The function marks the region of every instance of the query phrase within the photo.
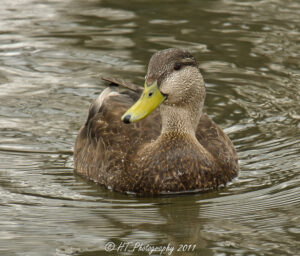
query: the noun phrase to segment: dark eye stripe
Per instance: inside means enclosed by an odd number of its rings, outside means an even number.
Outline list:
[[[184,66],[196,66],[195,62],[189,61],[191,62],[187,62],[175,63],[173,69],[175,70],[179,70]]]
[[[196,66],[196,63],[192,61],[187,61],[189,62],[182,62],[181,65],[184,66]]]

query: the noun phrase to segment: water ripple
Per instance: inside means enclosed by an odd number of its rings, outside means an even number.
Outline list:
[[[197,244],[196,255],[297,255],[300,247],[299,240],[300,129],[299,14],[300,6],[297,1],[209,1],[169,2],[132,1],[130,5],[125,1],[87,1],[83,4],[79,1],[52,1],[38,2],[34,0],[5,1],[0,11],[0,137],[0,191],[1,223],[0,240],[1,252],[6,255],[105,255],[104,247],[106,242],[138,241],[159,245]],[[156,198],[139,198],[113,192],[89,182],[73,174],[73,146],[78,129],[85,120],[90,102],[105,88],[99,77],[117,75],[142,85],[148,59],[154,51],[168,47],[185,47],[195,54],[206,82],[207,92],[205,110],[224,130],[231,138],[238,152],[240,168],[239,177],[223,189],[205,194]]]

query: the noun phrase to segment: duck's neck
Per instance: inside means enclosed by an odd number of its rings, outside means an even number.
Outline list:
[[[174,106],[162,104],[160,107],[161,116],[162,120],[162,128],[161,135],[172,133],[177,133],[190,135],[195,137],[195,133],[202,113],[202,106],[195,106],[191,105],[185,106]]]

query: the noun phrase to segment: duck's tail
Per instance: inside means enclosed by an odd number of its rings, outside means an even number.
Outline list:
[[[130,82],[126,81],[123,79],[107,77],[101,77],[102,80],[109,82],[109,86],[120,86],[135,92],[140,93],[143,91],[143,88],[137,85]]]

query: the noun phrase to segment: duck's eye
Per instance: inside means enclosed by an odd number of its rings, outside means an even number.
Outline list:
[[[150,97],[153,95],[153,92],[151,92],[147,95]]]
[[[180,70],[181,66],[181,64],[179,63],[175,63],[174,68],[174,70]]]

